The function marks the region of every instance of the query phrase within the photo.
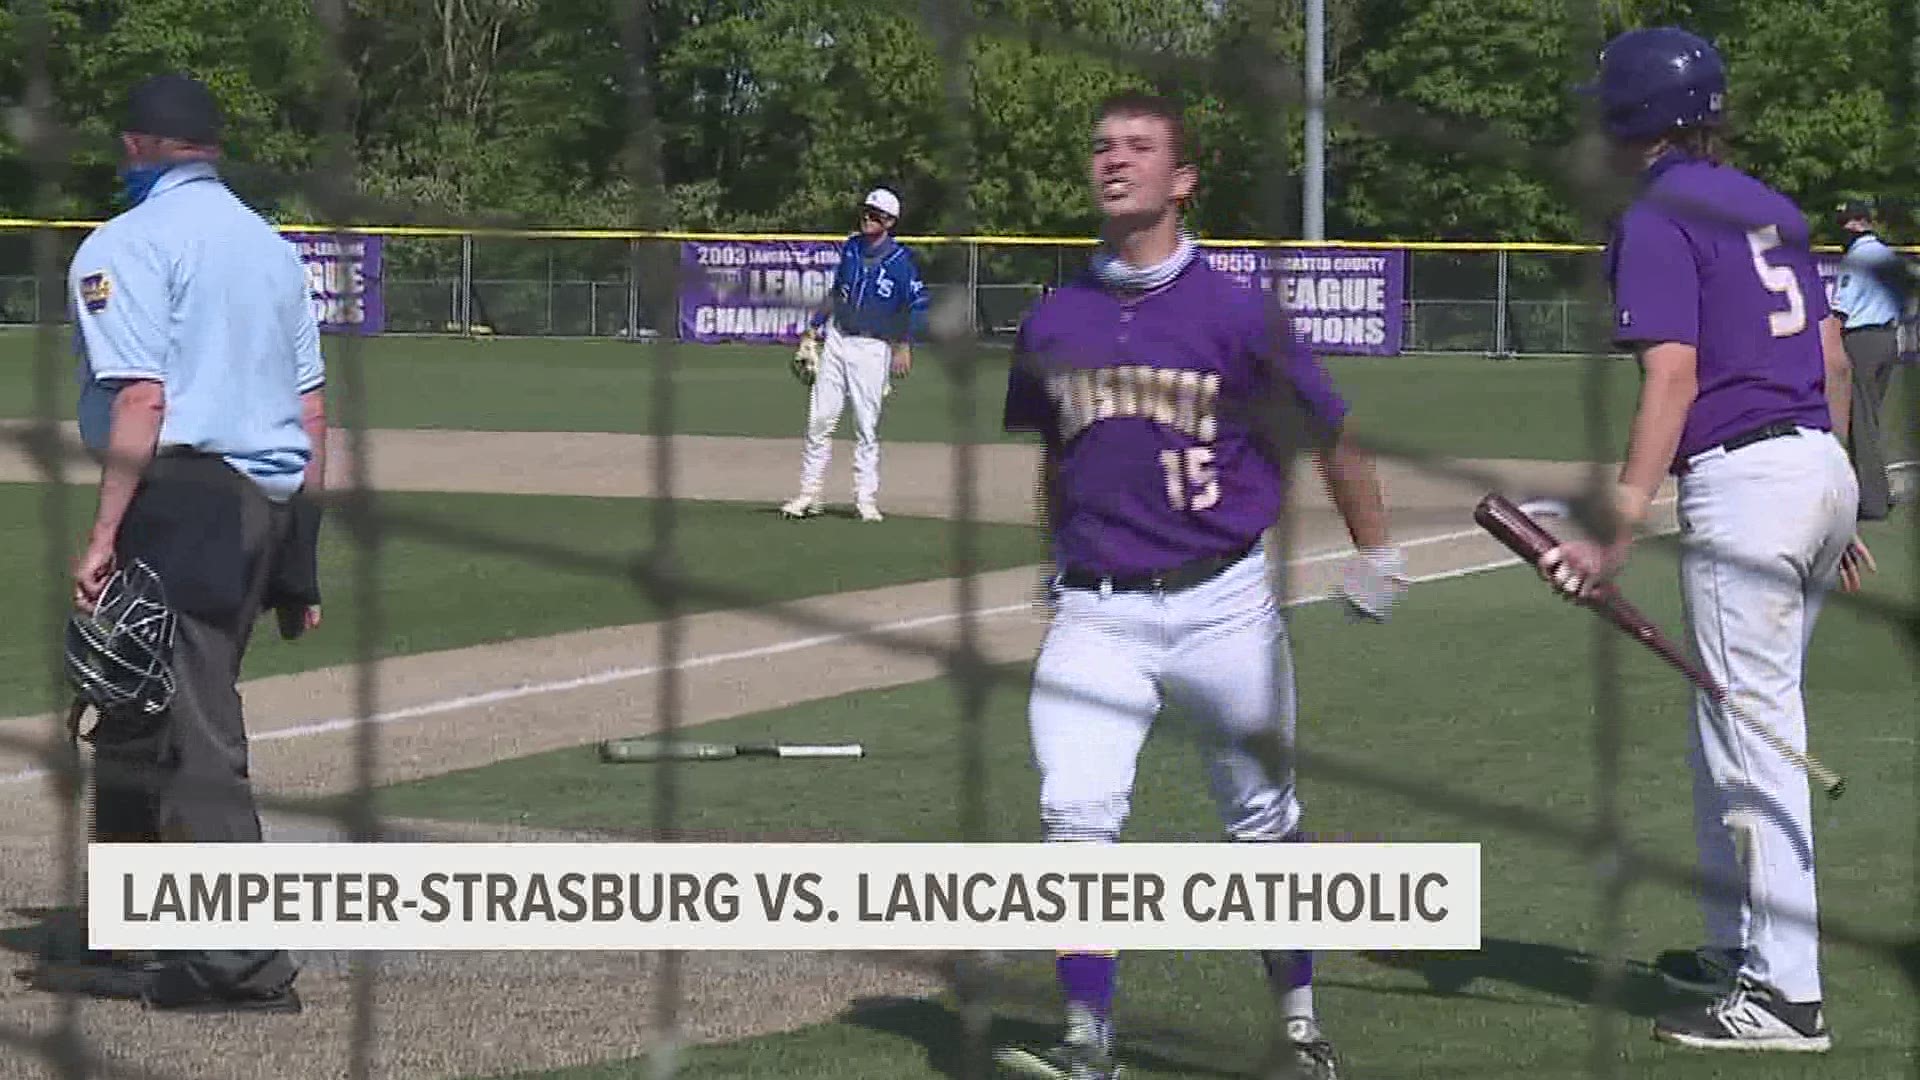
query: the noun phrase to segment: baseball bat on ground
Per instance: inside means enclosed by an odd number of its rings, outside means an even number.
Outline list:
[[[1755,733],[1775,751],[1808,774],[1833,800],[1841,797],[1846,781],[1811,756],[1793,748],[1770,727],[1742,709],[1725,689],[1685,656],[1673,642],[1610,583],[1599,584],[1583,602],[1680,672],[1724,710]],[[1560,542],[1528,514],[1498,493],[1490,493],[1481,500],[1474,512],[1474,521],[1536,570],[1540,559]]]
[[[823,745],[785,744],[774,742],[728,743],[680,741],[670,743],[664,740],[649,738],[623,738],[603,741],[599,747],[601,761],[608,763],[652,762],[664,760],[697,761],[727,760],[744,757],[778,758],[864,758],[864,746],[858,743]]]

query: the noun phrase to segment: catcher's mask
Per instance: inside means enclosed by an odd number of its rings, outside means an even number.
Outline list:
[[[65,655],[66,674],[78,697],[102,712],[132,710],[145,715],[159,714],[171,704],[176,688],[170,662],[176,631],[175,615],[167,606],[161,580],[149,565],[137,559],[108,580],[93,615],[74,614],[68,621]]]

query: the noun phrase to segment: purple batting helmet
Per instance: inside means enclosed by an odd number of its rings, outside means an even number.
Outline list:
[[[1600,51],[1598,79],[1581,89],[1598,100],[1606,133],[1617,139],[1634,141],[1650,139],[1679,128],[1715,127],[1721,122],[1727,83],[1723,62],[1714,47],[1701,37],[1674,26],[1627,31],[1614,38]]]

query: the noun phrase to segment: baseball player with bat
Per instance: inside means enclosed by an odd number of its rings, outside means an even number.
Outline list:
[[[1558,545],[1537,562],[1542,575],[1567,596],[1591,603],[1624,564],[1657,489],[1669,473],[1677,477],[1682,547],[1680,577],[1687,627],[1701,668],[1727,695],[1695,694],[1690,752],[1706,938],[1703,948],[1665,953],[1656,963],[1668,983],[1703,994],[1704,1001],[1661,1015],[1653,1029],[1660,1040],[1702,1049],[1824,1051],[1830,1045],[1819,972],[1810,790],[1802,770],[1759,732],[1775,731],[1796,754],[1808,742],[1801,683],[1807,647],[1824,597],[1836,586],[1855,589],[1872,556],[1854,535],[1858,488],[1845,448],[1851,388],[1847,359],[1809,248],[1808,222],[1790,199],[1723,161],[1719,136],[1727,87],[1722,60],[1709,42],[1676,27],[1626,32],[1606,45],[1591,86],[1616,161],[1639,182],[1607,248],[1616,342],[1634,349],[1644,377],[1607,535]]]
[[[1384,621],[1405,583],[1403,557],[1391,543],[1374,464],[1342,434],[1346,408],[1323,367],[1301,347],[1277,301],[1208,267],[1179,216],[1198,183],[1180,109],[1158,96],[1124,95],[1104,104],[1096,118],[1090,172],[1095,202],[1105,222],[1090,273],[1055,290],[1032,310],[1018,333],[1005,404],[1005,427],[1043,437],[1041,489],[1055,562],[1052,620],[1036,664],[1028,714],[1046,842],[1117,843],[1128,815],[1137,757],[1164,702],[1178,702],[1197,727],[1223,831],[1235,842],[1280,843],[1300,840],[1302,813],[1292,768],[1295,698],[1288,637],[1269,573],[1263,537],[1283,512],[1294,448],[1313,453],[1358,550],[1348,568],[1346,598],[1355,614]],[[1092,943],[1071,943],[1055,960],[1067,1013],[1066,1038],[1056,1047],[1004,1047],[995,1057],[1004,1069],[1050,1080],[1109,1080],[1120,1075],[1110,1019],[1118,957]],[[1337,1059],[1315,1016],[1310,952],[1262,953],[1282,1023],[1275,1030],[1277,1076],[1333,1080]]]

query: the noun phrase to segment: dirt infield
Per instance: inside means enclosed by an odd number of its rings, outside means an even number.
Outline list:
[[[658,721],[661,628],[642,624],[402,658],[380,664],[374,681],[381,784],[651,729]],[[387,956],[379,981],[374,1075],[388,1077],[484,1075],[633,1056],[650,1045],[652,958],[614,954]],[[709,613],[684,620],[681,721],[699,723],[828,696],[934,678],[960,624],[953,583],[935,581],[811,599],[768,609]],[[90,1002],[80,1012],[85,1031],[110,1061],[169,1077],[336,1077],[346,1073],[351,1025],[348,985],[339,958],[316,957],[301,985],[310,1007],[302,1018],[201,1021],[146,1016],[133,1006]],[[370,432],[371,481],[375,488],[649,497],[657,442],[640,435]],[[806,954],[704,954],[689,957],[683,972],[685,1038],[730,1039],[829,1019],[861,995],[925,993],[939,984],[926,972],[856,957]],[[256,780],[262,791],[294,797],[354,791],[355,672],[335,669],[254,681],[246,686]],[[1570,495],[1587,478],[1583,467],[1537,462],[1452,462],[1478,475],[1459,481],[1407,466],[1388,467],[1384,480],[1415,575],[1436,576],[1496,562],[1506,553],[1473,528],[1468,509],[1489,488],[1524,497]],[[57,898],[55,805],[31,755],[0,752],[0,922],[0,948],[30,948],[32,913]],[[799,456],[793,441],[682,437],[673,442],[675,494],[687,498],[775,502],[789,495]],[[1335,581],[1348,542],[1311,473],[1301,473],[1302,509],[1285,534],[1292,597],[1322,595]],[[1035,605],[1037,569],[986,574],[979,580],[981,639],[994,661],[1031,657],[1043,628]],[[896,515],[952,514],[957,453],[948,446],[886,445],[882,505]],[[1031,520],[1033,451],[1019,446],[979,446],[974,460],[977,516],[1006,523]],[[47,1036],[57,1023],[58,1001],[0,981],[0,1034]],[[0,481],[32,481],[40,474],[12,442],[0,441]],[[420,834],[457,839],[522,839],[499,830],[414,823]],[[53,1075],[11,1048],[0,1052],[0,1077]],[[320,825],[280,816],[269,821],[273,836],[325,837]],[[43,738],[53,730],[48,717],[0,721],[6,734]],[[838,445],[831,483],[847,491],[848,446]],[[337,486],[352,483],[344,439],[333,454]]]

